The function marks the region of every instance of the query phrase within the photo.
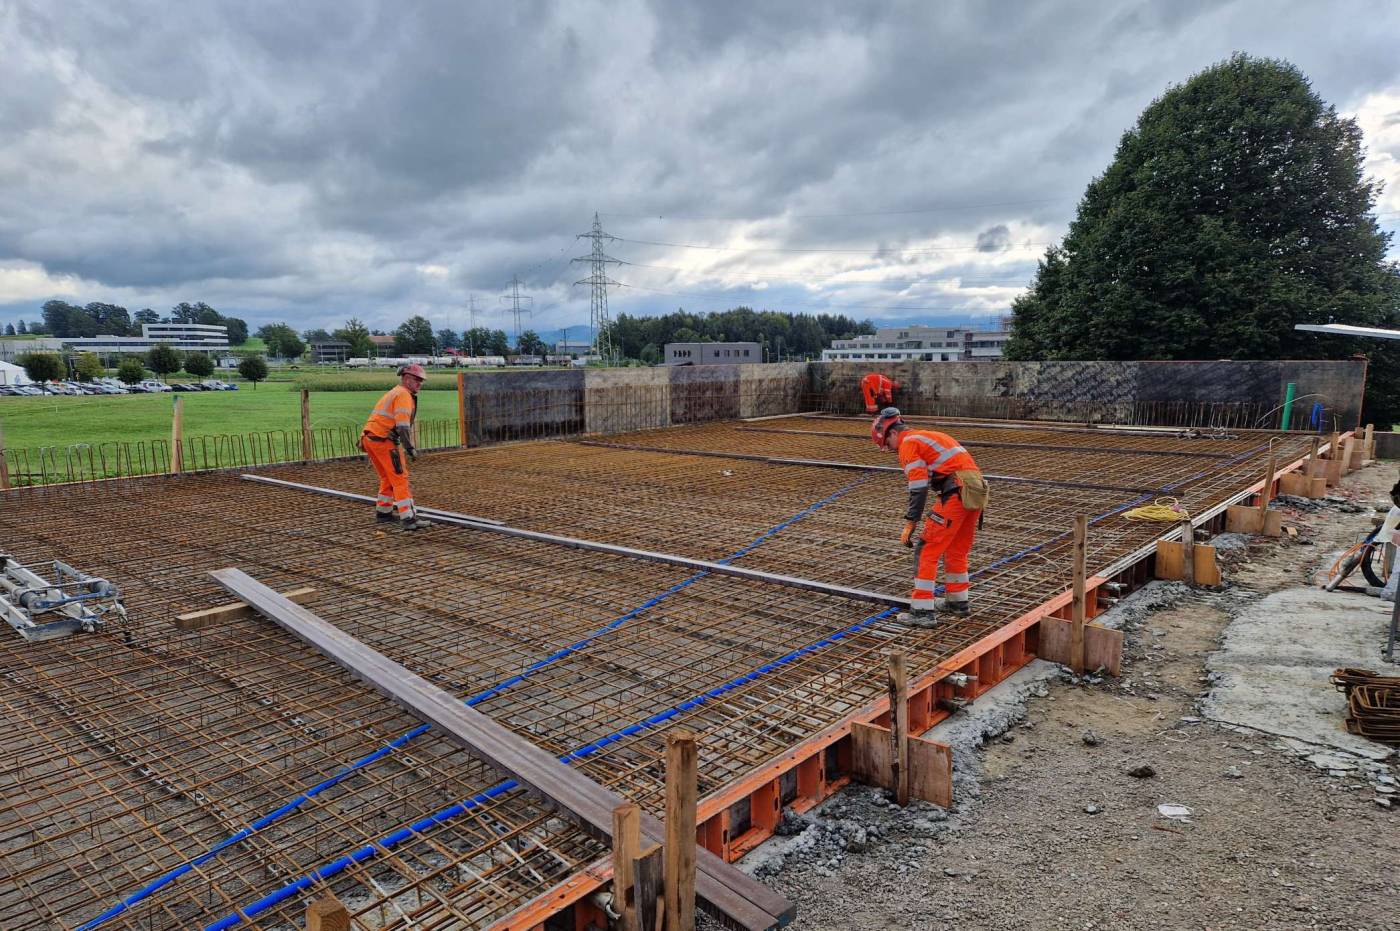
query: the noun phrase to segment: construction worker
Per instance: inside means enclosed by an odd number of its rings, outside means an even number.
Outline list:
[[[426,376],[421,365],[411,364],[398,368],[400,384],[391,389],[380,398],[365,425],[360,444],[380,478],[376,504],[376,520],[383,522],[397,521],[403,530],[416,530],[431,527],[432,523],[417,516],[409,484],[408,468],[399,446],[410,460],[416,459],[417,451],[412,442],[412,427],[416,416],[417,394]]]
[[[900,386],[888,378],[877,373],[870,373],[862,378],[861,388],[867,414],[874,414],[883,407],[893,403],[893,392]]]
[[[908,482],[908,504],[900,543],[916,549],[916,570],[910,611],[900,613],[899,620],[914,627],[929,628],[935,626],[939,610],[958,617],[970,614],[969,595],[970,583],[969,556],[981,514],[988,500],[988,487],[973,457],[952,437],[938,431],[909,429],[897,408],[887,406],[872,423],[872,440],[881,448],[897,453]],[[912,541],[919,521],[932,490],[935,499],[928,510],[921,539],[917,545]],[[936,577],[940,559],[944,564],[945,597],[935,600]]]

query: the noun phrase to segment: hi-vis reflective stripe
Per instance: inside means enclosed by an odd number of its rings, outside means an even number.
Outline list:
[[[907,475],[916,469],[926,467],[927,463],[921,459],[915,459],[904,466],[904,470]]]
[[[930,481],[926,478],[921,479],[908,481],[908,488],[910,491],[928,487]]]
[[[917,591],[927,591],[932,592],[936,589],[936,584],[935,580],[928,579],[916,578],[914,582],[914,589]]]
[[[933,470],[959,453],[967,452],[960,446],[946,447],[926,437],[914,434],[910,436],[911,440],[921,442],[935,450],[939,454],[929,466]]]
[[[969,594],[967,590],[954,590],[949,589],[945,596],[945,601],[949,603],[961,603],[969,601]]]
[[[960,573],[945,573],[945,581],[952,583],[966,583],[970,582],[970,573],[966,572]]]
[[[393,502],[392,496],[382,494],[377,496],[378,503],[389,504]]]
[[[413,505],[413,499],[409,498],[398,500],[393,502],[395,506],[399,507],[400,509],[411,508]]]

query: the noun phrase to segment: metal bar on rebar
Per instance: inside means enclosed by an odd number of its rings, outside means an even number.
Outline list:
[[[1122,453],[1122,448],[1082,446],[1065,446],[1031,443],[1012,443],[971,440],[962,442],[964,446],[975,448],[1021,448],[1048,451],[1083,453]],[[736,427],[737,432],[766,433],[833,437],[847,440],[869,442],[868,432],[846,432],[746,427]],[[1228,458],[1228,454],[1170,450],[1142,450],[1141,455],[1169,456],[1203,458]]]
[[[861,601],[896,606],[908,606],[908,598],[825,583],[815,580],[747,569],[723,563],[563,536],[507,526],[498,521],[489,521],[425,506],[417,506],[418,512],[435,520],[474,529],[583,550],[594,551],[697,569],[711,573],[794,588]],[[287,487],[318,494],[353,500],[373,501],[369,496],[289,482],[264,476],[244,474],[243,479]]]

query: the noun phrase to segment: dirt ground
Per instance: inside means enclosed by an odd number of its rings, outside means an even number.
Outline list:
[[[956,747],[957,809],[951,813],[918,803],[901,812],[876,789],[852,787],[809,816],[788,816],[782,837],[750,859],[749,867],[798,902],[800,931],[864,928],[1056,929],[1400,929],[1400,794],[1395,794],[1396,756],[1367,773],[1320,769],[1273,735],[1223,726],[1205,719],[1198,704],[1213,687],[1205,665],[1235,613],[1266,593],[1308,585],[1315,571],[1370,525],[1371,504],[1385,501],[1395,469],[1382,463],[1353,474],[1335,494],[1348,500],[1284,514],[1300,536],[1277,542],[1235,540],[1224,591],[1208,593],[1160,583],[1121,604],[1127,646],[1122,678],[1075,678],[1039,662],[993,692],[1010,689],[1009,703]],[[1191,813],[1180,821],[1158,813],[1160,804],[1185,805]]]

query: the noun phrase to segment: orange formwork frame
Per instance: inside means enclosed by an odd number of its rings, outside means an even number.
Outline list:
[[[697,842],[728,862],[736,861],[773,835],[785,807],[801,812],[811,809],[850,782],[851,730],[855,722],[890,726],[889,696],[882,696],[839,723],[819,733],[701,801],[697,812]],[[978,698],[1038,656],[1041,622],[1048,618],[1071,620],[1073,592],[1068,588],[948,658],[909,684],[909,734],[920,735],[953,713],[944,703]],[[544,931],[545,920],[572,910],[574,931],[602,931],[609,927],[606,915],[589,898],[612,880],[611,858],[601,858],[489,927],[491,931]],[[1152,558],[1153,548],[1145,548],[1104,576],[1088,577],[1085,587],[1085,621],[1102,614],[1099,592],[1111,579]],[[1306,455],[1275,470],[1272,486],[1284,475],[1306,466]],[[1233,502],[1261,495],[1265,482],[1261,479],[1232,497]],[[964,686],[951,681],[959,673],[969,678]]]

